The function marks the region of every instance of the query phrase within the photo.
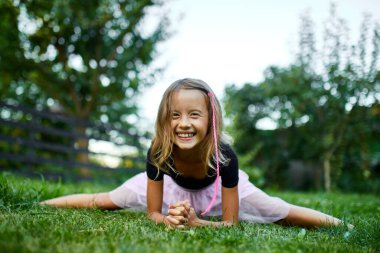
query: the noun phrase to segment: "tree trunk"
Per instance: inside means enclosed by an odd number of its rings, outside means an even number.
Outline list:
[[[326,149],[326,150],[323,161],[324,183],[325,191],[330,192],[331,190],[331,157],[332,159],[334,153],[338,147],[342,144],[343,138],[347,124],[348,120],[348,115],[343,114],[343,116],[340,122],[340,123],[335,125],[335,129],[329,133],[332,137],[333,142],[331,144],[330,142],[330,147]]]
[[[331,190],[331,164],[330,159],[331,161],[331,157],[330,155],[326,155],[323,161],[324,179],[324,185],[325,191],[330,192]]]

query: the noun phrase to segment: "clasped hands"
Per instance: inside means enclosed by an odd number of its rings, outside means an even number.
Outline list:
[[[172,204],[169,205],[168,216],[166,216],[166,220],[165,224],[170,228],[182,228],[195,226],[198,219],[198,218],[195,212],[194,208],[192,208],[189,201],[187,200],[183,200],[185,201],[180,201],[176,203]]]

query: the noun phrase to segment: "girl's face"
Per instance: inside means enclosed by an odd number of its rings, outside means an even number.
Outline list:
[[[208,110],[204,94],[201,91],[197,90],[180,89],[174,93],[172,97],[171,120],[171,128],[174,134],[174,144],[178,146],[181,149],[186,150],[192,149],[202,142],[207,134],[208,126]]]

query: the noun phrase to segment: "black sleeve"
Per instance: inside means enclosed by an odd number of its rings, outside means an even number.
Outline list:
[[[159,181],[163,180],[163,173],[156,168],[151,162],[150,157],[150,148],[147,153],[146,166],[146,171],[148,178],[155,181]]]
[[[239,169],[237,156],[229,145],[223,145],[222,148],[222,152],[225,157],[229,160],[226,165],[221,165],[221,170],[222,186],[229,188],[235,187],[238,183],[239,179]]]

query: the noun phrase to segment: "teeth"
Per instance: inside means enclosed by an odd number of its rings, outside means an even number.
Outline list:
[[[178,133],[178,136],[181,137],[185,138],[192,137],[195,135],[192,133]]]

